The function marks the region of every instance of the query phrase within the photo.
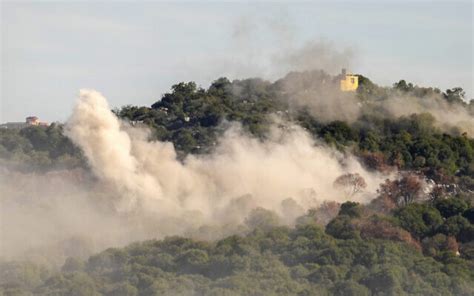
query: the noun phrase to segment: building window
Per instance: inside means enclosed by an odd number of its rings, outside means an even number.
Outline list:
[[[355,83],[355,79],[353,78],[351,78],[351,83],[354,84]]]

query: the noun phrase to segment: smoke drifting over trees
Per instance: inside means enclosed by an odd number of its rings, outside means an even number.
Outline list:
[[[212,154],[203,156],[188,156],[182,163],[176,159],[176,153],[170,144],[157,141],[149,143],[146,133],[130,128],[126,131],[121,130],[119,121],[110,110],[104,98],[96,92],[82,91],[80,100],[67,126],[67,134],[84,152],[91,165],[94,172],[98,177],[109,183],[123,195],[127,205],[143,202],[146,208],[154,207],[147,202],[159,204],[156,211],[166,213],[174,213],[178,209],[202,211],[207,216],[212,215],[212,208],[223,206],[232,198],[248,194],[256,197],[256,205],[275,209],[281,200],[288,197],[295,197],[300,203],[298,192],[307,188],[315,189],[321,199],[327,199],[336,194],[331,188],[332,181],[345,172],[358,172],[372,185],[369,192],[374,192],[380,179],[371,180],[372,176],[362,168],[354,158],[337,159],[338,155],[327,148],[315,146],[313,140],[300,127],[289,125],[278,128],[273,126],[267,139],[263,142],[245,135],[238,127],[232,127],[226,131]]]
[[[104,97],[94,91],[82,91],[72,115],[66,125],[66,135],[82,150],[96,180],[91,177],[86,181],[74,183],[77,177],[87,173],[78,170],[77,175],[66,174],[60,188],[54,185],[61,176],[40,176],[32,174],[6,176],[4,187],[9,194],[8,203],[4,203],[3,210],[12,214],[5,219],[3,235],[8,239],[4,246],[4,254],[27,250],[17,246],[26,239],[35,247],[40,247],[76,236],[88,236],[89,229],[94,228],[93,240],[95,245],[122,244],[127,241],[157,237],[172,234],[181,234],[204,225],[228,225],[229,235],[242,223],[252,209],[262,207],[274,211],[283,217],[289,213],[283,202],[289,198],[302,212],[326,200],[336,200],[343,203],[347,197],[343,189],[333,187],[334,180],[345,173],[357,173],[370,185],[354,199],[365,203],[373,197],[384,176],[366,171],[354,157],[334,151],[322,143],[317,144],[301,127],[287,123],[283,126],[274,124],[267,139],[262,141],[247,134],[237,125],[232,125],[219,140],[212,155],[189,155],[183,161],[179,160],[172,144],[158,141],[149,142],[149,130],[142,128],[134,128],[119,120],[111,111]],[[26,196],[35,202],[26,204],[17,200],[17,196]],[[42,233],[42,229],[56,232],[52,236]],[[47,209],[39,211],[41,203]],[[28,186],[22,186],[20,182],[28,182]],[[289,218],[286,223],[295,223]]]

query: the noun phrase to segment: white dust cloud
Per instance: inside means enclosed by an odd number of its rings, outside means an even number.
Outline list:
[[[277,210],[280,203],[283,199],[291,197],[305,206],[310,206],[300,195],[301,190],[312,188],[317,192],[319,200],[337,199],[339,194],[332,189],[332,183],[339,176],[347,172],[356,172],[369,179],[373,179],[354,158],[339,155],[327,148],[315,145],[311,137],[298,127],[292,125],[286,129],[273,128],[269,141],[263,142],[245,135],[238,127],[232,127],[224,135],[214,153],[203,156],[189,156],[182,162],[178,161],[173,147],[170,143],[148,142],[146,134],[142,130],[130,129],[122,129],[119,121],[111,111],[104,97],[94,91],[81,91],[81,95],[73,114],[67,124],[67,134],[84,152],[96,176],[109,185],[120,197],[119,210],[127,210],[136,205],[140,205],[161,215],[180,216],[183,212],[199,210],[206,218],[212,219],[217,208],[224,206],[235,198],[249,193],[255,200],[255,205]],[[370,189],[375,192],[379,179]]]

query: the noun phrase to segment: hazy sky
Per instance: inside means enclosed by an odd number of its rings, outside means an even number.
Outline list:
[[[23,121],[27,115],[36,115],[46,121],[62,121],[67,119],[80,88],[93,88],[103,93],[114,107],[127,104],[150,105],[170,89],[171,85],[180,81],[194,81],[206,88],[211,81],[223,76],[233,79],[260,76],[272,80],[282,76],[291,69],[298,70],[321,65],[334,74],[343,65],[353,72],[362,73],[381,85],[390,85],[402,78],[424,86],[436,86],[443,89],[461,85],[467,92],[469,100],[473,96],[473,5],[471,1],[460,2],[450,1],[366,1],[286,3],[228,3],[194,2],[190,3],[138,2],[49,2],[1,1],[1,104],[0,121]]]

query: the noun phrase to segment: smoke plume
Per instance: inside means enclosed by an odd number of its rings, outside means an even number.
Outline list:
[[[67,125],[67,134],[84,152],[96,176],[115,190],[120,197],[118,210],[128,210],[137,204],[161,215],[175,215],[179,216],[180,212],[199,210],[205,217],[210,219],[214,216],[216,208],[224,207],[234,198],[249,194],[255,199],[255,205],[277,210],[279,204],[283,199],[291,197],[304,206],[309,206],[301,197],[299,193],[302,189],[312,188],[317,192],[320,199],[337,199],[339,194],[332,189],[332,183],[339,176],[347,171],[356,172],[367,178],[372,178],[352,157],[344,157],[322,146],[316,146],[310,136],[297,126],[289,126],[285,129],[273,128],[268,141],[263,142],[245,135],[238,126],[234,126],[225,133],[214,153],[210,155],[200,156],[189,156],[182,162],[178,161],[172,143],[148,142],[146,131],[133,129],[123,130],[119,121],[110,110],[104,97],[94,91],[81,91],[80,99]]]

